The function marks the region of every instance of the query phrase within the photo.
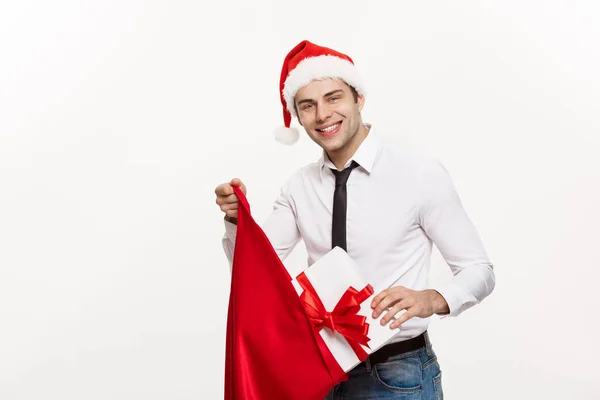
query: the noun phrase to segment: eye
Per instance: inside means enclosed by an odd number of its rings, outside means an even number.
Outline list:
[[[302,110],[306,110],[312,107],[312,104],[304,104],[306,105],[302,106]]]
[[[330,97],[329,100],[331,101],[335,101],[339,100],[339,96],[332,96],[334,97]]]

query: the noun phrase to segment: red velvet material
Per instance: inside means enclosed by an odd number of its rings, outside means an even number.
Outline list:
[[[236,240],[232,269],[227,327],[225,371],[225,400],[268,400],[272,399],[303,400],[323,399],[333,386],[348,378],[335,360],[320,336],[315,330],[291,282],[291,278],[263,231],[252,218],[248,202],[239,188],[233,187],[240,201]]]

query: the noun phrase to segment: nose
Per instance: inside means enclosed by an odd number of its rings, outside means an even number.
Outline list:
[[[321,105],[317,107],[317,121],[318,123],[322,123],[324,122],[332,116],[332,110],[326,106],[325,105]]]

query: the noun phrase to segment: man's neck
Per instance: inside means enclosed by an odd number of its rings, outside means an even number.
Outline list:
[[[333,152],[326,152],[329,159],[335,166],[338,170],[342,170],[345,166],[348,161],[353,156],[369,133],[369,128],[363,124],[361,124],[358,131],[346,145],[338,150]]]

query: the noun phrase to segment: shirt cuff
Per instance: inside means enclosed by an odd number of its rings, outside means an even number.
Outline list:
[[[449,284],[440,285],[436,287],[432,287],[431,289],[436,290],[445,300],[448,305],[450,311],[448,314],[438,315],[442,318],[455,317],[462,313],[465,310],[476,303],[470,296],[465,296],[464,289],[455,283],[447,283]]]
[[[237,231],[237,225],[230,222],[226,220],[224,220],[225,228],[225,237],[230,240],[234,242],[235,242]]]

